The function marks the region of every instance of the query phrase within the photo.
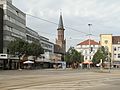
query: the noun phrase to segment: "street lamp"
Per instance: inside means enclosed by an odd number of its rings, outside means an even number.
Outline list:
[[[89,28],[89,35],[88,33],[89,39],[89,60],[91,56],[90,54],[91,52],[90,48],[91,49],[90,43],[90,39],[91,33],[90,32],[90,28],[92,25],[93,24],[88,24]],[[90,69],[90,65],[89,63],[89,67]]]
[[[91,33],[90,32],[90,28],[92,25],[93,24],[88,24],[89,28],[89,35],[88,33],[89,39],[89,53],[90,51],[90,37]]]

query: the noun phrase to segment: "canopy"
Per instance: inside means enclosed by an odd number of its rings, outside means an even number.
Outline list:
[[[84,61],[83,64],[93,64],[93,62],[91,61]]]
[[[26,64],[33,64],[35,62],[31,61],[26,61],[22,63]]]

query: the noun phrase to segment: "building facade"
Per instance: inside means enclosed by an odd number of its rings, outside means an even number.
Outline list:
[[[113,51],[112,49],[113,52],[112,53],[113,65],[117,67],[120,67],[120,36],[112,36],[112,47]]]
[[[38,33],[31,29],[27,27],[26,28],[26,38],[27,42],[32,43],[32,42],[36,43],[40,42],[39,35]]]
[[[54,53],[54,43],[50,42],[48,38],[41,36],[39,36],[40,41],[41,45],[44,50],[44,52],[47,52]]]
[[[0,21],[1,19],[0,24],[1,24],[1,28],[0,32],[1,30],[0,36],[2,37],[0,41],[1,41],[0,46],[1,49],[0,50],[1,53],[6,53],[7,51],[7,46],[10,41],[16,39],[14,38],[18,38],[26,40],[26,14],[22,12],[22,11],[18,9],[12,4],[12,0],[0,0],[0,12],[1,10],[0,19],[1,17]]]
[[[100,34],[100,45],[103,46],[108,49],[109,52],[112,53],[112,34]]]
[[[111,34],[101,34],[100,37],[101,42],[100,40],[101,44],[101,46],[108,47],[109,52],[111,53],[111,58],[110,56],[112,65],[117,66],[119,66],[120,68],[120,36],[114,36]]]
[[[4,14],[3,9],[3,5],[0,5],[0,53],[4,52],[3,51],[3,12]]]
[[[99,47],[99,43],[93,40],[88,40],[90,39],[86,40],[82,42],[81,41],[78,45],[77,43],[76,49],[78,52],[82,52],[81,53],[84,57],[84,61],[92,61],[92,59],[94,55],[97,51]]]
[[[39,35],[38,33],[31,29],[27,27],[26,26],[26,14],[17,8],[12,4],[12,0],[0,0],[0,53],[2,53],[7,54],[9,50],[7,48],[10,41],[11,43],[11,41],[16,39],[17,38],[27,41],[30,43],[34,42],[36,43],[40,43],[43,48],[45,51],[46,52],[54,53],[54,43],[50,42],[49,39],[48,39],[44,37]],[[19,61],[18,58],[13,60],[14,59],[8,60],[9,59],[4,60],[0,58],[0,68],[4,69],[8,69],[10,67],[11,70],[12,68],[15,64],[17,69],[19,65],[18,64]],[[11,65],[8,65],[9,64]]]

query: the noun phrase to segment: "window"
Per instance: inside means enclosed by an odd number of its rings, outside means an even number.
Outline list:
[[[12,17],[8,16],[8,20],[11,20],[11,18]]]
[[[90,52],[94,51],[93,50],[93,47],[90,47]]]
[[[116,54],[114,54],[114,58],[116,58]]]
[[[83,50],[80,50],[81,53],[83,53]]]
[[[91,61],[91,57],[90,55],[90,59]]]
[[[20,16],[19,15],[19,12],[17,11],[16,10],[16,15]]]
[[[115,46],[114,51],[116,51],[116,47]]]
[[[87,54],[87,50],[85,50],[85,54]]]
[[[118,54],[118,58],[120,58],[120,54]]]
[[[118,47],[118,51],[120,51],[120,47]]]
[[[13,28],[9,26],[8,25],[8,30],[11,31],[13,30]]]

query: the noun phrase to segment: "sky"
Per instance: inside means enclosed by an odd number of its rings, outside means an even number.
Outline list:
[[[99,41],[99,35],[102,34],[107,34],[120,35],[120,0],[13,0],[13,3],[14,5],[25,13],[50,21],[57,23],[59,22],[60,11],[62,11],[64,26],[66,26],[65,29],[65,36],[67,43],[67,49],[71,46],[75,46],[82,41],[83,41],[89,38],[88,37],[87,33],[89,33],[89,29],[92,36],[89,37],[94,40]],[[30,17],[32,16],[27,15],[27,26],[39,33],[41,35],[46,37],[50,39],[51,42],[55,43],[55,39],[57,38],[57,29],[58,25],[52,24],[36,18]],[[88,24],[92,24],[89,28]],[[81,33],[81,32],[85,32],[86,33]],[[66,28],[69,27],[71,28]],[[74,29],[69,29],[72,28]]]

